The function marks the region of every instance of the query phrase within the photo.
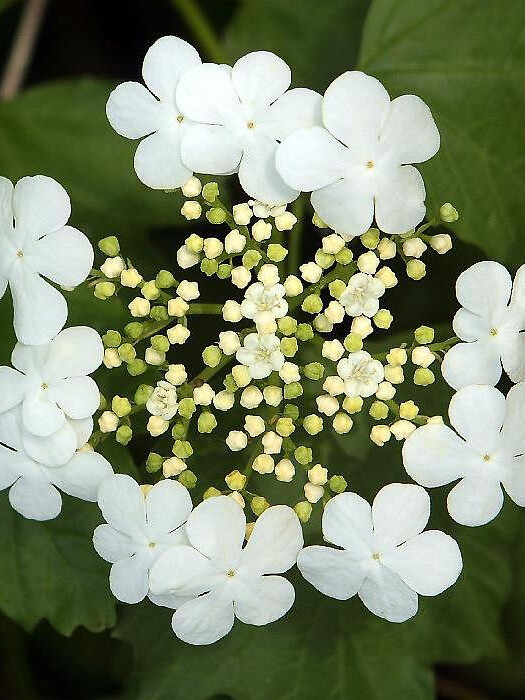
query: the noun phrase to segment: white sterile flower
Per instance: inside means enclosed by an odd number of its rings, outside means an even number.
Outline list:
[[[455,315],[453,325],[456,335],[463,341],[450,349],[445,356],[441,369],[445,379],[455,390],[473,384],[489,384],[494,386],[500,379],[503,368],[513,382],[525,380],[525,332],[525,286],[525,265],[519,268],[513,284],[508,271],[497,262],[484,261],[475,264],[461,274],[456,282],[456,295],[462,307]]]
[[[403,622],[414,616],[418,609],[418,595],[431,596],[438,595],[455,583],[462,569],[462,557],[456,541],[441,531],[434,530],[424,531],[430,517],[430,500],[425,490],[418,486],[407,484],[390,484],[381,489],[376,496],[372,505],[355,493],[342,493],[332,498],[326,506],[323,514],[322,525],[324,539],[342,549],[320,546],[309,546],[300,552],[297,565],[305,579],[326,595],[341,600],[346,600],[357,594],[363,603],[372,613],[391,622]]]
[[[28,519],[41,520],[48,520],[56,517],[61,512],[62,500],[59,490],[65,493],[87,501],[96,501],[100,484],[113,473],[111,466],[102,455],[91,451],[76,452],[67,463],[60,466],[45,466],[31,458],[24,448],[21,438],[23,431],[20,411],[6,412],[0,416],[0,443],[0,490],[9,488],[9,502],[14,509]]]
[[[108,99],[106,113],[110,123],[117,133],[129,139],[143,139],[135,152],[134,165],[138,177],[147,186],[158,189],[171,189],[183,186],[192,177],[192,171],[182,163],[180,156],[181,139],[194,128],[192,122],[181,111],[176,100],[176,88],[183,74],[201,62],[196,50],[186,42],[174,36],[166,36],[157,40],[147,51],[142,68],[142,75],[147,88],[136,82],[126,82],[117,86]]]
[[[98,497],[98,504],[106,523],[98,526],[94,531],[93,542],[96,551],[104,559],[112,564],[109,579],[111,592],[118,600],[128,603],[138,603],[148,594],[149,588],[148,574],[151,567],[161,554],[187,542],[183,526],[192,509],[191,498],[186,488],[176,481],[163,480],[154,485],[145,496],[138,483],[129,475],[119,474],[108,479],[101,485]],[[175,607],[182,602],[180,598],[169,596],[150,596],[151,600],[160,605]]]
[[[0,176],[0,299],[10,285],[14,311],[14,330],[19,341],[26,344],[37,345],[49,342],[63,327],[67,318],[67,305],[62,293],[42,278],[46,278],[63,287],[74,288],[85,280],[92,267],[94,256],[92,246],[84,234],[67,224],[71,211],[70,199],[63,187],[51,178],[39,175],[32,177],[23,177],[14,188],[9,179]]]
[[[368,397],[373,395],[378,389],[379,384],[383,381],[384,375],[384,369],[382,364],[377,360],[373,359],[369,353],[365,351],[358,351],[339,361],[337,367],[338,374],[343,380],[345,384],[345,392],[347,396],[355,396]]]
[[[88,376],[100,366],[103,358],[103,346],[99,334],[89,327],[73,327],[61,331],[50,343],[38,346],[30,346],[17,343],[12,354],[12,362],[15,368],[0,367],[0,414],[12,411],[20,412],[22,430],[20,438],[26,452],[37,461],[50,466],[63,465],[69,461],[77,448],[89,438],[93,427],[92,416],[99,407],[100,393],[94,380]],[[86,438],[79,444],[80,437]]]
[[[484,386],[469,386],[458,391],[453,397],[449,406],[450,423],[459,435],[447,426],[434,422],[418,428],[407,439],[403,448],[403,460],[406,471],[417,482],[428,487],[441,486],[460,479],[459,483],[449,492],[447,503],[450,516],[463,525],[475,526],[487,523],[499,513],[503,503],[502,486],[513,501],[521,506],[525,506],[525,431],[523,425],[523,417],[525,409],[525,383],[520,383],[511,389],[506,399],[496,388]]]
[[[177,608],[172,621],[174,632],[181,640],[198,645],[213,643],[227,634],[233,626],[235,617],[246,624],[264,625],[280,619],[293,605],[295,594],[292,584],[280,575],[294,566],[303,542],[301,526],[295,512],[287,506],[274,506],[269,508],[257,519],[247,544],[243,549],[246,526],[246,519],[243,511],[230,497],[220,496],[205,500],[194,509],[186,524],[186,533],[191,546],[177,547],[162,555],[152,568],[150,576],[150,588],[155,594],[166,595],[189,596],[194,599]]]
[[[177,101],[184,114],[200,124],[186,133],[182,141],[181,152],[183,161],[190,169],[211,174],[221,174],[238,172],[241,185],[248,194],[271,205],[292,201],[298,194],[297,190],[286,185],[275,168],[275,153],[279,142],[298,128],[320,123],[320,95],[311,90],[300,88],[287,91],[291,81],[291,72],[286,63],[270,52],[259,51],[248,54],[237,61],[230,71],[216,64],[204,64],[193,69],[182,77],[176,91]]]
[[[381,281],[371,275],[359,272],[355,274],[351,277],[345,290],[339,297],[339,303],[345,307],[347,314],[354,317],[364,315],[368,317],[373,317],[379,309],[379,299],[385,292],[385,286]]]
[[[274,334],[268,334],[260,335],[256,333],[251,333],[246,336],[243,343],[243,347],[236,351],[236,358],[240,363],[248,368],[252,379],[262,379],[268,377],[274,371],[279,371],[285,363],[285,358],[280,349],[280,339]]]
[[[244,317],[250,319],[254,320],[257,326],[266,327],[269,323],[285,316],[288,310],[288,303],[285,298],[285,287],[281,284],[275,284],[267,287],[261,282],[257,282],[249,286],[245,293],[245,297],[241,305],[241,311]]]
[[[167,381],[161,380],[157,384],[151,396],[146,404],[146,408],[152,416],[158,416],[167,421],[171,420],[176,414],[178,407],[178,400],[176,387]]]
[[[318,215],[332,228],[345,237],[364,233],[369,229],[375,216],[378,227],[388,233],[403,233],[415,227],[425,216],[425,187],[418,169],[406,164],[425,162],[439,150],[440,138],[429,108],[415,95],[403,95],[391,101],[387,92],[378,80],[359,71],[347,72],[335,79],[325,92],[322,108],[324,126],[297,130],[284,141],[277,151],[276,168],[290,187],[312,192],[312,203]]]

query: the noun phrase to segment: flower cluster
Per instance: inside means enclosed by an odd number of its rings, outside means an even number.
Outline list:
[[[114,235],[98,241],[104,260],[93,269],[93,250],[81,233],[67,226],[69,200],[60,186],[47,178],[25,178],[16,185],[0,180],[0,283],[11,284],[18,341],[10,367],[0,368],[0,486],[9,487],[12,506],[27,517],[42,519],[58,515],[61,491],[97,502],[106,522],[94,530],[94,549],[111,564],[110,587],[117,600],[134,605],[145,598],[173,610],[173,630],[180,639],[193,644],[210,644],[230,632],[235,620],[259,626],[280,619],[292,607],[296,593],[284,574],[296,564],[303,577],[325,595],[344,600],[357,594],[370,612],[396,623],[416,615],[419,595],[435,596],[454,584],[463,566],[458,544],[442,531],[426,530],[431,503],[426,489],[461,479],[448,496],[449,513],[461,524],[480,525],[495,517],[503,503],[502,487],[517,504],[525,505],[523,431],[519,423],[525,404],[523,385],[518,383],[505,397],[495,386],[504,370],[513,382],[525,381],[525,309],[522,268],[513,284],[507,271],[495,262],[478,263],[458,277],[457,296],[462,307],[454,319],[455,337],[436,341],[432,327],[420,326],[404,342],[391,346],[386,333],[394,320],[386,301],[403,268],[411,282],[426,276],[425,253],[447,254],[453,243],[445,227],[459,218],[450,202],[427,214],[423,179],[414,165],[430,159],[439,149],[439,133],[427,105],[412,94],[392,99],[376,79],[354,70],[335,79],[323,96],[305,88],[291,88],[290,67],[271,52],[250,52],[231,67],[202,63],[195,49],[177,37],[161,37],[149,50],[143,62],[143,83],[125,82],[110,93],[106,116],[119,134],[139,141],[134,168],[143,184],[169,192],[180,188],[182,217],[215,235],[191,233],[173,244],[175,267],[147,277]],[[392,483],[381,488],[370,506],[321,457],[317,436],[328,430],[336,440],[351,440],[356,421],[370,425],[370,440],[379,448],[391,440],[401,442],[405,472],[420,485]],[[85,281],[101,303],[116,296],[130,315],[128,323],[101,336],[87,327],[64,329],[67,311],[62,293],[40,278],[40,274],[66,289]],[[124,446],[145,432],[150,443],[138,479],[117,473],[95,449],[111,439]],[[424,415],[410,387],[432,387],[438,371],[457,392],[449,406],[450,429],[440,416]],[[312,260],[301,260],[300,249],[308,203],[299,193],[311,191],[312,225],[319,242]],[[101,365],[127,379],[115,396],[102,397],[90,375]],[[247,197],[230,207],[216,183],[196,176],[236,175]],[[303,546],[302,526],[316,511],[322,516],[322,538],[337,547]],[[192,336],[194,317],[215,316],[222,329],[202,348]],[[212,432],[222,475],[202,492],[210,466],[201,449]],[[212,303],[200,300],[206,277],[225,292]],[[276,495],[275,484],[295,484],[295,499],[283,506]],[[196,374],[190,369],[200,352],[203,366]]]

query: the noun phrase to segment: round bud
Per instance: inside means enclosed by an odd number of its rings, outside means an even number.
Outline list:
[[[363,246],[371,250],[376,248],[379,242],[380,234],[379,230],[375,228],[371,228],[365,233],[360,236],[360,239]]]
[[[198,201],[187,200],[183,205],[180,212],[182,216],[189,220],[195,220],[201,216],[202,208]]]
[[[432,384],[435,380],[435,375],[431,370],[427,368],[420,367],[415,371],[413,380],[415,385],[423,386],[427,386]]]
[[[122,425],[117,429],[115,437],[116,441],[120,444],[124,446],[128,445],[132,438],[133,433],[131,427],[127,425]]]
[[[164,459],[161,455],[152,452],[148,456],[146,462],[146,471],[149,473],[154,473],[161,469],[163,464]]]
[[[352,429],[353,425],[353,421],[348,414],[343,412],[338,412],[335,416],[332,422],[332,425],[335,432],[339,434],[346,434]]]
[[[197,427],[198,427],[198,432],[202,434],[209,434],[215,429],[217,425],[217,421],[215,417],[212,413],[208,411],[204,411],[199,415]]]
[[[227,217],[226,212],[222,209],[218,207],[214,207],[206,212],[206,218],[210,223],[215,225],[219,225],[225,222]]]
[[[167,459],[163,461],[162,468],[164,477],[167,478],[180,475],[183,471],[187,468],[185,462],[178,458],[174,456]]]
[[[190,469],[185,469],[178,478],[179,483],[180,483],[189,490],[195,487],[197,483],[197,477]]]
[[[248,415],[245,417],[244,428],[248,434],[252,437],[256,437],[262,434],[265,430],[265,423],[262,417],[254,415]]]
[[[284,282],[285,292],[287,297],[292,297],[297,296],[303,292],[303,285],[300,279],[294,275],[289,275]]]
[[[305,466],[311,463],[313,455],[312,456],[312,451],[309,447],[303,446],[298,446],[294,452],[294,456],[297,462]]]
[[[430,237],[430,244],[433,249],[439,254],[445,254],[452,249],[452,240],[449,234],[438,234]]]
[[[152,437],[157,437],[161,435],[167,431],[169,427],[169,422],[160,416],[152,416],[148,420],[147,426],[147,430]]]
[[[172,450],[174,455],[179,458],[183,460],[189,458],[193,453],[193,449],[188,441],[184,440],[177,439],[174,443]]]
[[[269,502],[263,497],[259,496],[256,496],[252,498],[250,505],[253,513],[257,516],[261,515],[264,511],[268,509],[270,506]]]
[[[417,343],[421,345],[424,345],[432,343],[434,339],[435,332],[433,328],[426,326],[421,326],[416,329],[414,333],[414,337]]]
[[[410,259],[407,263],[406,267],[407,275],[412,279],[416,281],[420,280],[425,276],[426,272],[426,268],[425,264],[421,260],[415,259]]]
[[[275,466],[275,475],[278,481],[285,482],[291,482],[295,474],[295,468],[293,464],[289,459],[286,458],[279,461]]]
[[[197,197],[201,193],[202,187],[200,180],[196,177],[192,175],[187,182],[183,184],[181,188],[182,194],[186,197]]]
[[[312,505],[307,501],[297,503],[294,507],[294,510],[301,523],[307,523],[311,517],[312,511]]]
[[[219,188],[217,182],[208,182],[203,186],[202,191],[202,195],[206,202],[212,203],[216,200],[219,195]]]
[[[267,254],[268,258],[274,262],[278,263],[283,261],[287,257],[288,252],[286,248],[280,244],[273,243],[268,245],[267,250]]]
[[[372,418],[376,420],[383,420],[387,417],[389,409],[387,405],[381,401],[375,401],[370,405],[369,413]]]
[[[116,431],[118,427],[119,423],[119,418],[114,412],[110,411],[104,411],[101,415],[98,420],[99,428],[102,433],[107,433]]]
[[[257,456],[254,460],[252,464],[252,469],[257,472],[261,474],[265,474],[272,473],[275,465],[273,457],[270,455],[265,453]]]
[[[235,430],[231,430],[226,439],[226,444],[231,451],[240,451],[244,449],[247,445],[247,437],[245,433],[241,431]]]
[[[118,239],[114,236],[109,236],[104,238],[99,241],[98,246],[102,253],[110,257],[114,257],[118,255],[120,251],[120,247]]]
[[[456,209],[451,203],[447,202],[440,207],[440,216],[442,221],[446,223],[453,223],[459,219],[459,215]]]
[[[252,211],[250,207],[247,203],[242,203],[240,204],[234,205],[232,211],[234,220],[237,225],[247,226],[249,224],[252,217]]]
[[[129,400],[125,397],[121,397],[117,395],[112,399],[112,403],[111,407],[113,412],[120,418],[127,416],[131,411],[132,406]]]
[[[374,425],[371,430],[370,434],[370,438],[377,446],[382,447],[390,439],[391,435],[390,429],[388,425]]]
[[[329,483],[330,490],[335,493],[340,493],[344,492],[347,487],[347,482],[345,478],[341,475],[335,475],[330,478]]]
[[[323,497],[324,493],[324,488],[319,485],[315,485],[309,482],[304,485],[304,491],[306,499],[311,503],[316,503]]]
[[[228,474],[225,478],[226,485],[233,491],[238,491],[243,490],[246,484],[247,477],[236,469]]]

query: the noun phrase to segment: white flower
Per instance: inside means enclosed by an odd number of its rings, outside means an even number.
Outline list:
[[[455,333],[463,342],[451,348],[446,354],[442,364],[442,372],[445,379],[453,388],[458,389],[473,384],[489,384],[494,386],[500,379],[503,368],[514,383],[525,379],[525,333],[521,332],[525,329],[525,265],[517,271],[513,286],[509,272],[497,262],[485,261],[475,264],[461,274],[456,282],[456,295],[462,307],[455,315],[453,325]]]
[[[157,384],[151,396],[146,404],[146,408],[152,416],[159,416],[167,421],[171,420],[176,414],[178,407],[178,400],[176,387],[167,381],[160,380]]]
[[[357,396],[368,397],[373,395],[378,389],[379,383],[384,379],[384,369],[382,364],[377,360],[373,359],[369,353],[365,351],[359,351],[350,354],[347,358],[343,358],[338,362],[337,369],[338,374],[343,380],[345,384],[345,392],[347,396]]]
[[[111,591],[118,600],[128,603],[138,603],[148,594],[149,586],[148,575],[150,568],[161,554],[187,542],[183,526],[192,509],[191,499],[186,488],[176,481],[163,480],[154,485],[145,497],[137,482],[129,475],[119,474],[107,479],[100,487],[98,503],[107,524],[100,525],[94,530],[93,543],[96,551],[104,559],[112,564],[109,580]],[[182,600],[170,596],[149,596],[156,604],[176,607]]]
[[[359,71],[347,72],[335,79],[325,92],[322,108],[324,126],[298,130],[286,139],[278,149],[276,159],[277,170],[289,186],[299,190],[312,191],[312,204],[320,217],[332,228],[346,238],[366,232],[371,226],[374,215],[379,228],[388,233],[403,233],[415,227],[425,216],[425,188],[420,172],[408,163],[425,162],[439,150],[439,134],[429,109],[418,97],[411,95],[400,96],[391,101],[387,92],[378,80]]]
[[[21,413],[21,431],[20,438],[26,452],[37,461],[50,466],[62,465],[69,461],[77,448],[87,441],[92,429],[92,416],[99,407],[100,395],[97,385],[88,375],[99,367],[103,358],[103,347],[101,339],[96,331],[87,327],[74,327],[63,330],[48,344],[37,346],[30,346],[17,343],[12,354],[12,362],[15,368],[0,367],[0,414],[13,410]],[[78,426],[85,437],[84,442],[78,445]]]
[[[59,490],[65,493],[87,501],[96,501],[99,487],[103,480],[112,474],[111,466],[102,455],[92,451],[78,452],[64,465],[53,467],[44,466],[33,459],[25,451],[20,437],[23,431],[20,411],[14,410],[0,415],[0,452],[0,490],[9,488],[9,502],[14,509],[28,519],[41,520],[48,520],[56,517],[61,512],[62,500]]]
[[[339,297],[339,301],[345,308],[348,315],[354,317],[364,315],[368,317],[373,317],[379,309],[379,299],[385,292],[385,286],[381,281],[371,275],[359,272],[353,275],[350,280],[345,290]]]
[[[283,366],[285,362],[285,358],[283,354],[280,350],[280,340],[275,334],[268,334],[260,335],[256,333],[251,333],[244,338],[243,347],[236,351],[236,358],[240,363],[248,368],[252,379],[262,379],[267,377],[274,371],[279,371]]]
[[[255,321],[256,326],[263,328],[263,329],[273,322],[277,319],[284,317],[288,310],[288,302],[284,299],[285,295],[285,289],[283,285],[278,283],[267,287],[261,282],[257,282],[249,286],[245,293],[245,297],[241,305],[241,311],[244,317]]]
[[[305,578],[325,595],[344,601],[357,594],[365,606],[373,613],[392,622],[402,622],[414,616],[418,608],[418,595],[436,596],[455,583],[462,569],[461,553],[455,540],[441,531],[431,530],[423,532],[430,515],[430,500],[425,490],[415,485],[390,484],[380,490],[372,505],[355,493],[343,493],[332,498],[325,507],[322,522],[324,540],[342,548],[338,549],[322,546],[313,546],[303,549],[298,558],[298,567]]]
[[[8,179],[0,176],[0,299],[10,285],[14,309],[14,330],[19,341],[27,344],[38,345],[49,342],[63,327],[67,318],[67,304],[62,294],[41,277],[46,278],[59,285],[66,287],[75,287],[84,281],[92,268],[94,256],[92,247],[85,235],[73,227],[66,225],[71,213],[70,199],[62,186],[51,178],[40,176],[24,177],[14,187]]]
[[[117,133],[129,139],[143,139],[135,152],[134,165],[138,177],[147,186],[158,189],[171,189],[180,187],[190,179],[192,171],[182,163],[180,156],[181,142],[185,134],[191,133],[195,125],[181,112],[176,99],[176,88],[182,75],[201,62],[196,50],[186,42],[174,36],[166,36],[157,40],[147,51],[142,68],[142,75],[147,88],[136,82],[126,82],[117,86],[108,99],[106,113],[110,123]]]
[[[207,499],[197,506],[188,519],[186,526],[186,533],[191,546],[177,547],[164,554],[151,569],[150,588],[155,594],[189,596],[194,599],[177,608],[172,623],[176,636],[189,643],[199,645],[212,643],[225,636],[232,628],[236,616],[241,622],[259,626],[273,622],[282,617],[293,605],[295,594],[292,584],[283,577],[274,575],[283,573],[293,566],[303,543],[301,526],[293,510],[286,506],[271,506],[258,518],[246,546],[242,547],[245,535],[246,519],[242,509],[231,499],[225,496]]]
[[[241,185],[248,194],[270,205],[292,201],[298,194],[297,190],[286,185],[275,169],[275,153],[279,142],[299,127],[309,126],[320,122],[320,95],[308,89],[298,88],[287,91],[291,81],[291,72],[286,63],[270,52],[259,51],[248,54],[237,61],[231,70],[215,64],[204,64],[189,71],[182,77],[176,91],[177,101],[184,115],[201,124],[186,133],[181,144],[182,160],[189,169],[210,174],[224,174],[238,172]]]
[[[443,424],[433,423],[420,427],[409,436],[403,447],[403,460],[406,471],[417,482],[427,487],[441,486],[460,479],[459,483],[450,491],[447,501],[448,510],[452,518],[463,525],[475,526],[485,524],[497,516],[503,504],[502,486],[513,501],[521,506],[525,506],[525,434],[523,418],[525,414],[525,383],[520,383],[511,389],[506,399],[496,388],[485,386],[472,386],[463,388],[454,395],[449,406],[450,423],[459,435]]]

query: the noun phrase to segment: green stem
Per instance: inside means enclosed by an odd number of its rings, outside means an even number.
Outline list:
[[[213,28],[206,15],[195,0],[172,0],[172,4],[184,19],[186,23],[210,60],[219,64],[227,62],[227,57],[218,38]]]
[[[223,304],[201,303],[191,303],[188,310],[187,315],[220,315],[222,312]]]

